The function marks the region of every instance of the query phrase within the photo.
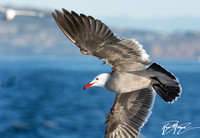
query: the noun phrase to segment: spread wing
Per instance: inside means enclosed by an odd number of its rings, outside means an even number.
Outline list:
[[[71,13],[64,9],[63,8],[63,13],[56,10],[54,11],[57,13],[52,13],[53,16],[58,25],[65,35],[74,43],[80,48],[80,50],[83,54],[92,55],[97,57],[105,62],[110,64],[112,69],[114,70],[121,71],[127,71],[134,70],[144,65],[150,64],[149,56],[147,54],[143,48],[142,50],[142,45],[139,44],[136,40],[132,39],[123,40],[115,36],[111,30],[103,23],[99,20],[95,19],[94,18],[90,16],[86,16],[83,14],[78,15],[78,14],[72,11]]]
[[[131,137],[135,138],[138,137],[140,130],[146,122],[151,112],[151,108],[152,108],[154,102],[155,94],[152,90],[151,88],[146,88],[140,90],[127,93],[119,94],[117,94],[114,102],[110,112],[105,122],[107,125],[105,136],[105,138],[126,137]]]

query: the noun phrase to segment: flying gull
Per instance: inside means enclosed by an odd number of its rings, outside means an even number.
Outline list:
[[[39,17],[43,17],[46,15],[42,12],[38,12],[31,10],[18,10],[10,8],[6,9],[7,8],[0,7],[0,13],[3,13],[4,15],[5,20],[9,21],[12,20],[17,16],[34,16]]]
[[[154,103],[155,95],[154,89],[166,102],[171,103],[179,97],[181,92],[181,87],[177,78],[160,65],[156,63],[154,63],[147,67],[151,62],[147,53],[137,41],[133,39],[122,39],[118,37],[103,23],[99,20],[95,19],[91,16],[87,16],[83,14],[79,15],[73,11],[69,12],[63,8],[63,13],[57,10],[52,14],[59,27],[68,38],[80,48],[80,50],[83,54],[95,56],[102,60],[106,63],[110,64],[112,71],[111,73],[103,73],[94,78],[89,84],[85,85],[84,89],[95,86],[102,87],[112,92],[116,93],[116,96],[110,112],[105,122],[107,125],[105,135],[106,138],[125,137],[138,137],[140,130],[147,121]]]

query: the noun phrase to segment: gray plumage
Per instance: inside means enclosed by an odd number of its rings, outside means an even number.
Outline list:
[[[150,115],[152,106],[154,102],[154,100],[155,94],[151,88],[146,88],[144,89],[143,89],[132,92],[120,94],[117,94],[110,113],[105,122],[105,123],[109,123],[107,125],[105,137],[107,138],[118,137],[137,137],[138,133],[139,133],[140,129],[147,120],[148,116]]]
[[[87,16],[83,14],[78,15],[78,14],[72,11],[71,13],[64,9],[63,8],[63,13],[57,10],[52,14],[59,27],[68,38],[80,48],[80,50],[83,54],[95,56],[107,63],[111,65],[112,71],[111,73],[104,73],[99,75],[89,84],[88,84],[83,88],[86,89],[92,86],[99,86],[108,89],[109,91],[117,93],[114,103],[108,116],[105,122],[107,125],[105,137],[111,138],[118,137],[138,137],[140,130],[149,117],[154,101],[154,94],[153,89],[167,102],[172,102],[180,96],[181,91],[181,87],[177,78],[161,66],[155,63],[148,67],[143,66],[151,63],[146,52],[136,40],[132,39],[122,39],[113,34],[113,32],[103,23],[99,20],[95,19],[91,16]]]
[[[80,50],[83,54],[92,55],[97,57],[110,64],[112,69],[115,70],[119,71],[132,70],[136,68],[141,67],[141,65],[146,65],[150,63],[150,59],[149,61],[148,56],[146,53],[142,48],[142,47],[137,41],[129,39],[127,40],[123,40],[115,36],[111,30],[104,24],[99,20],[95,20],[93,17],[89,16],[88,17],[83,14],[80,14],[80,16],[74,12],[73,11],[70,13],[64,9],[63,10],[64,14],[56,10],[57,15],[53,13],[53,16],[59,26],[66,36],[74,43],[80,48]]]

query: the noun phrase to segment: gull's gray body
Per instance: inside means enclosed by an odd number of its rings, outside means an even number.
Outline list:
[[[139,71],[131,72],[115,72],[111,73],[111,75],[108,80],[105,88],[112,92],[119,93],[125,93],[133,91],[143,89],[141,88],[146,88],[150,86],[151,80],[150,75],[149,77],[145,76],[141,76],[148,73],[146,72],[150,72],[149,71],[143,70],[137,70]],[[143,75],[140,75],[141,74]]]
[[[116,97],[110,112],[105,122],[107,125],[105,137],[138,137],[140,130],[149,117],[154,102],[155,94],[153,89],[167,102],[172,102],[181,94],[181,88],[176,77],[161,66],[155,63],[148,67],[143,66],[151,63],[146,52],[136,40],[132,39],[121,39],[115,36],[109,28],[99,20],[94,19],[93,17],[82,14],[79,15],[72,11],[71,13],[63,9],[63,13],[56,10],[56,14],[53,13],[53,16],[60,28],[67,37],[80,48],[80,51],[84,54],[95,56],[107,63],[111,65],[112,71],[111,73],[105,73],[98,76],[93,80],[89,87],[94,84],[94,85],[106,88],[110,91],[116,93]]]

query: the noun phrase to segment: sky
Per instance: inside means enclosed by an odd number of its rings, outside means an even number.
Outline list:
[[[35,8],[52,10],[56,9],[61,10],[63,7],[69,11],[73,10],[78,13],[82,13],[86,15],[90,15],[97,19],[102,20],[106,25],[114,27],[125,28],[132,28],[140,30],[148,30],[168,32],[176,32],[193,31],[200,30],[200,0],[95,0],[35,0],[0,0],[0,6],[14,6],[22,8],[25,7],[31,7]]]
[[[9,4],[20,6],[25,6],[52,9],[58,9],[65,8],[69,10],[73,10],[78,12],[82,12],[86,14],[94,15],[99,18],[105,17],[118,16],[125,16],[130,17],[136,19],[159,18],[168,18],[180,16],[181,17],[187,16],[192,17],[199,17],[200,19],[200,1],[198,0],[97,0],[99,1],[91,0],[1,0],[0,5],[11,5]]]

